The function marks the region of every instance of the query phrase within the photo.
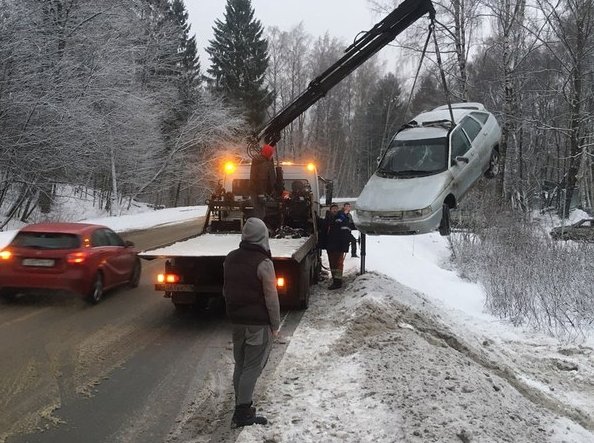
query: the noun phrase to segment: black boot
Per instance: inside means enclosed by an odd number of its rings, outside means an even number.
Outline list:
[[[338,279],[334,278],[333,281],[333,283],[327,288],[331,290],[335,289],[338,289],[342,287],[342,279]]]
[[[251,404],[247,404],[237,405],[232,418],[232,422],[236,427],[250,426],[254,424],[266,425],[268,422],[265,417],[256,415],[256,408]]]

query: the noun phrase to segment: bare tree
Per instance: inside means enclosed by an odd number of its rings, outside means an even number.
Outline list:
[[[568,214],[570,209],[580,170],[586,162],[581,159],[589,153],[589,146],[587,142],[592,136],[592,115],[587,105],[592,102],[593,93],[592,82],[594,51],[594,4],[588,0],[568,0],[554,4],[546,0],[538,0],[538,4],[542,10],[555,42],[543,41],[561,65],[563,86],[562,93],[568,107],[567,126],[565,133],[569,146],[567,175],[564,181],[566,193],[564,200],[563,213]]]
[[[270,67],[267,80],[275,92],[275,100],[271,108],[271,113],[274,114],[287,105],[305,89],[310,73],[307,66],[307,60],[310,48],[311,37],[305,33],[303,25],[301,24],[288,31],[282,31],[274,27],[268,30],[269,51],[270,59]],[[279,153],[285,158],[295,160],[302,157],[304,147],[306,114],[304,113],[284,129],[279,147]]]

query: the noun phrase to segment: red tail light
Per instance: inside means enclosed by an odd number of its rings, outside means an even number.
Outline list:
[[[6,261],[11,259],[12,255],[12,253],[8,250],[4,250],[0,251],[0,261]]]
[[[88,257],[88,253],[86,252],[74,252],[76,253],[71,253],[66,256],[66,259],[67,263],[72,264],[80,264],[84,262]]]
[[[278,277],[277,280],[277,287],[280,288],[284,288],[286,283],[284,277]]]

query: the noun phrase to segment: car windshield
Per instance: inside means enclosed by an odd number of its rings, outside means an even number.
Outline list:
[[[420,139],[414,140],[393,140],[390,144],[387,151],[380,164],[378,170],[381,173],[401,175],[426,175],[436,173],[445,170],[447,166],[447,140],[444,136],[443,138]]]
[[[75,249],[80,247],[80,240],[78,236],[73,234],[60,233],[19,232],[12,241],[12,246],[25,248],[48,249]]]

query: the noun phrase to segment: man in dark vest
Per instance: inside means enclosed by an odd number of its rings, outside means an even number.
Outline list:
[[[252,217],[247,220],[243,228],[241,241],[239,248],[229,253],[224,262],[224,291],[227,313],[233,325],[233,349],[235,364],[233,378],[235,394],[235,410],[232,421],[235,426],[247,426],[255,424],[267,424],[267,418],[256,415],[256,410],[252,405],[252,397],[256,382],[267,362],[272,344],[272,338],[277,335],[280,325],[280,313],[274,266],[271,258],[268,229],[262,220]]]

